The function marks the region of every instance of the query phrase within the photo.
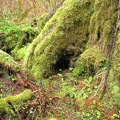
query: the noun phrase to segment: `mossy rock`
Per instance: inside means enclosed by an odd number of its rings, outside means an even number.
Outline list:
[[[68,64],[72,56],[77,57],[81,52],[83,52],[85,45],[88,40],[88,29],[90,18],[92,14],[94,1],[92,0],[80,1],[82,0],[76,0],[72,1],[66,0],[63,4],[56,12],[51,19],[47,22],[39,35],[37,36],[29,47],[27,51],[26,56],[24,62],[25,65],[29,65],[25,67],[27,67],[33,72],[35,76],[39,78],[42,77],[47,77],[54,73],[57,69],[56,64],[60,62],[58,61],[63,61],[63,62],[62,67],[64,63],[64,61],[69,61],[67,62]]]
[[[73,75],[77,76],[81,75],[86,72],[88,73],[86,74],[93,75],[93,73],[94,73],[101,67],[102,67],[105,60],[105,58],[100,51],[100,50],[94,48],[90,48],[90,49],[85,50],[81,55],[78,61],[77,62],[76,66],[73,71]]]

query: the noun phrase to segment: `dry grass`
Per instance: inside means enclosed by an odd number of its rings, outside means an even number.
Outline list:
[[[26,16],[29,18],[31,18],[39,16],[43,13],[45,12],[49,12],[53,9],[54,9],[56,5],[62,1],[63,0],[0,0],[0,16],[3,17],[10,17],[10,15],[14,16],[13,18],[17,17],[21,14],[25,12],[26,10],[31,8],[31,10],[30,10],[28,15]]]

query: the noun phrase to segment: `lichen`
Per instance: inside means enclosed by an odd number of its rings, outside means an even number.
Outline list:
[[[88,29],[90,18],[92,14],[92,10],[94,1],[92,0],[87,0],[84,2],[80,0],[73,0],[75,1],[66,0],[61,8],[58,9],[54,15],[45,25],[41,32],[38,36],[39,37],[35,38],[31,45],[29,47],[26,54],[27,54],[25,58],[24,63],[38,78],[41,77],[46,77],[53,73],[55,65],[57,62],[61,57],[62,56],[68,56],[68,60],[69,59],[73,56],[78,56],[83,50],[85,46],[85,44],[88,40],[88,35],[87,37],[88,31]]]

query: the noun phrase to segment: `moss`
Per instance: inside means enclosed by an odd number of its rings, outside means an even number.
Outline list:
[[[27,45],[17,50],[16,49],[12,51],[12,55],[13,53],[14,55],[15,60],[23,60],[26,53],[27,47],[28,49],[29,44],[27,44]]]
[[[94,75],[94,72],[98,70],[102,65],[103,67],[103,63],[105,60],[105,58],[100,51],[100,50],[94,48],[90,48],[90,49],[85,50],[81,55],[78,61],[77,60],[77,64],[73,71],[73,74],[77,76],[78,75],[80,75],[84,73],[85,72],[87,72],[89,74]]]
[[[112,99],[114,100],[114,104],[118,105],[120,108],[120,96],[119,92],[120,94],[120,89],[118,85],[117,86],[118,82],[116,85],[116,81],[115,83],[112,87],[111,94],[112,92]]]
[[[109,3],[107,0],[95,0],[94,9],[94,13],[91,18],[90,23],[89,29],[90,35],[89,45],[92,47],[95,46],[98,48],[107,55],[109,52],[110,51],[113,38],[114,33],[115,21],[116,23],[117,9],[118,1],[115,0],[111,0]]]
[[[114,77],[115,75],[118,80],[120,79],[120,56],[119,58],[120,54],[120,31],[119,29],[118,33],[115,47],[113,57],[113,63]],[[118,27],[120,28],[120,21]],[[120,82],[119,83],[120,85]]]
[[[5,37],[5,33],[0,33],[0,49],[3,49],[3,46]]]
[[[84,2],[83,2],[80,0],[74,0],[74,2],[69,0],[66,0],[61,8],[58,9],[54,15],[45,25],[43,29],[36,39],[35,38],[31,45],[29,47],[26,54],[27,54],[25,58],[24,63],[24,64],[29,66],[27,66],[38,78],[41,77],[46,77],[53,73],[54,72],[54,68],[57,62],[61,57],[62,56],[67,56],[69,60],[72,56],[77,56],[81,53],[84,48],[86,41],[87,43],[88,37],[87,39],[88,27],[89,23],[92,12],[93,5],[94,1],[92,0],[87,0]]]
[[[46,23],[49,19],[49,14],[47,13],[45,13],[42,15],[41,16],[38,20],[38,29],[40,33],[41,31],[45,25]]]
[[[36,29],[32,29],[32,28],[28,26],[24,26],[20,25],[21,26],[5,26],[8,27],[4,30],[2,31],[5,32],[4,38],[5,38],[3,42],[2,42],[3,44],[1,46],[6,52],[11,53],[12,50],[14,50],[13,53],[17,53],[15,52],[20,48],[24,46],[28,43],[32,42],[33,39],[38,35],[38,31]]]
[[[78,60],[76,66],[73,70],[73,76],[79,77],[78,76],[86,74],[85,73],[85,66],[81,63],[82,62]]]
[[[32,94],[31,90],[25,89],[27,90],[25,90],[21,93],[15,96],[8,96],[4,98],[1,98],[0,101],[0,113],[4,113],[5,112],[10,115],[13,114],[14,116],[15,112],[14,114],[15,110],[14,112],[13,107],[19,109],[20,108],[20,104],[25,101],[30,100],[32,98]]]
[[[4,52],[1,50],[0,51],[0,64],[5,67],[8,68],[9,68],[14,71],[20,71],[20,68],[18,64],[16,64],[18,63],[14,61],[13,57],[12,57],[8,54]]]
[[[109,79],[110,78],[111,87],[110,85],[111,90],[111,94],[113,95],[111,95],[114,102],[114,104],[115,104],[120,107],[120,93],[119,95],[120,91],[120,31],[118,28],[118,33],[115,45],[115,47],[113,55],[112,68],[112,73],[111,71],[109,77],[110,75]],[[120,27],[120,21],[118,27],[119,29]]]

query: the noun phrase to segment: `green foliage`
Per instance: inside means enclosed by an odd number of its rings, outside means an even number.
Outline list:
[[[112,118],[115,119],[120,119],[120,109],[118,114],[113,114]]]
[[[73,70],[73,76],[79,77],[78,76],[86,74],[85,73],[85,68],[83,64],[79,61],[78,60],[76,66]]]
[[[25,46],[29,43],[33,41],[32,40],[36,37],[38,33],[37,29],[32,29],[30,25],[31,24],[27,24],[16,26],[18,25],[12,24],[8,25],[5,25],[1,27],[0,32],[5,34],[1,35],[4,37],[2,38],[1,39],[0,48],[9,53],[11,53],[12,50],[12,55],[18,59],[23,58],[24,53],[25,55],[25,50],[23,54],[23,50],[22,53],[23,55],[22,56],[18,54],[20,53],[21,54],[20,50],[19,52],[16,51],[19,51],[17,50]],[[16,54],[17,53],[17,56]]]

